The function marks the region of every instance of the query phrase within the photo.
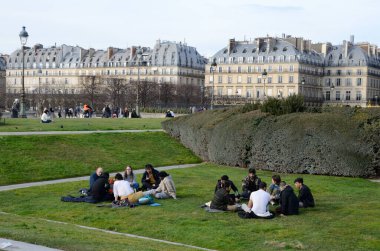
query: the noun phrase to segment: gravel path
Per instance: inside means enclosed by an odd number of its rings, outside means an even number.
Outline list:
[[[106,130],[86,131],[48,131],[28,132],[0,132],[0,136],[16,136],[35,135],[63,135],[78,134],[82,134],[103,133],[131,133],[152,132],[164,132],[164,130],[162,129],[148,129],[144,130]]]

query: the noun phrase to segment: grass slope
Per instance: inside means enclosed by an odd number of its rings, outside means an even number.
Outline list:
[[[21,136],[8,136],[0,137],[0,143],[3,147],[0,148],[0,185],[37,181],[61,178],[87,175],[91,172],[98,166],[102,166],[107,171],[122,171],[127,164],[131,165],[135,168],[142,168],[147,163],[151,163],[155,166],[163,166],[167,165],[195,163],[200,162],[199,158],[194,156],[192,152],[184,147],[177,141],[171,138],[167,134],[160,132],[149,132],[147,133],[120,133],[77,135]]]
[[[53,123],[46,124],[42,124],[39,119],[1,119],[0,128],[0,132],[9,132],[42,131],[80,131],[103,130],[116,130],[139,129],[161,129],[161,122],[165,120],[164,118],[136,119],[102,119],[98,118],[84,119],[54,119]]]
[[[303,175],[305,182],[312,190],[318,207],[310,209],[301,209],[300,216],[278,217],[272,220],[244,220],[232,213],[207,213],[198,206],[211,199],[216,181],[223,174],[228,174],[238,187],[241,179],[246,175],[246,170],[208,164],[203,164],[196,168],[172,170],[168,172],[172,175],[176,184],[179,199],[160,201],[161,207],[142,206],[130,209],[121,209],[99,208],[92,204],[80,203],[64,203],[59,201],[60,196],[70,193],[75,195],[80,187],[86,186],[88,182],[77,182],[22,189],[0,193],[0,210],[19,215],[27,226],[35,224],[30,217],[44,218],[106,229],[120,232],[129,233],[184,243],[219,250],[351,250],[380,250],[380,221],[378,217],[380,206],[378,199],[380,195],[379,184],[362,179],[338,177]],[[25,230],[30,239],[26,239],[14,228],[7,229],[8,222],[0,220],[0,234],[23,240],[35,239],[44,244],[48,243],[66,250],[75,250],[69,243],[76,238],[68,227],[62,226],[63,233],[56,236],[61,239],[59,246],[45,234],[49,231],[41,226]],[[259,171],[258,176],[269,183],[272,173],[267,171]],[[298,176],[281,174],[282,178],[290,183]],[[105,241],[97,246],[98,250],[107,249],[110,242]],[[161,247],[148,246],[153,249],[162,250]],[[91,234],[95,240],[99,236]]]

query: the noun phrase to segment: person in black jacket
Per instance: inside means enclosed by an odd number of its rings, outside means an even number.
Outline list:
[[[299,178],[295,179],[294,183],[297,189],[299,189],[299,193],[298,197],[299,201],[299,207],[304,208],[310,207],[314,207],[315,205],[313,196],[310,189],[305,185],[303,183],[303,178]]]
[[[159,171],[155,170],[151,164],[146,164],[145,167],[145,171],[142,178],[142,188],[141,188],[143,191],[148,190],[154,189],[158,188],[160,181],[159,175]]]
[[[230,198],[229,193],[231,189],[231,182],[229,181],[225,181],[222,186],[222,188],[218,189],[214,196],[213,200],[211,201],[210,208],[212,209],[216,209],[226,211],[235,211],[237,210],[237,206],[233,203],[230,202]]]
[[[108,192],[110,185],[108,180],[109,178],[109,173],[106,172],[102,174],[101,175],[94,183],[91,188],[91,190],[90,194],[94,202],[99,202],[103,201],[112,200],[113,198]]]
[[[220,188],[224,187],[224,183],[227,181],[229,181],[231,186],[231,188],[234,192],[234,194],[229,194],[230,200],[230,202],[234,204],[236,202],[239,200],[240,196],[239,192],[237,188],[231,180],[228,179],[230,178],[226,175],[223,175],[220,180],[218,180],[216,185],[215,188],[214,193],[216,193]]]
[[[283,181],[280,184],[280,191],[281,189],[280,198],[280,205],[281,206],[276,209],[277,213],[279,213],[283,215],[296,215],[298,214],[299,206],[298,200],[292,188]]]

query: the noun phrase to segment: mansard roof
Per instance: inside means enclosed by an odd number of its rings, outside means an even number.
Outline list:
[[[380,58],[375,56],[371,56],[364,50],[358,46],[350,44],[344,44],[342,45],[333,46],[325,58],[325,65],[328,66],[369,66],[380,67]]]
[[[322,65],[324,60],[322,55],[312,50],[308,50],[300,51],[292,44],[280,38],[268,38],[266,39],[257,39],[253,41],[233,41],[227,46],[218,51],[215,55],[212,56],[211,61],[215,59],[217,63],[230,63],[229,58],[233,57],[232,62],[237,63],[244,63],[248,62],[252,63],[263,62],[263,63],[268,62],[269,58],[273,62],[281,62],[288,61],[291,56],[295,60],[301,61],[306,63]],[[238,59],[242,57],[242,61]],[[261,60],[258,60],[260,56]]]
[[[106,50],[100,50],[90,49],[86,50],[78,46],[63,45],[59,47],[54,47],[44,48],[39,44],[31,48],[25,48],[25,68],[78,68],[101,67],[133,66],[138,64],[137,52],[138,48],[142,50],[142,57],[140,62],[142,65],[155,66],[179,66],[200,69],[204,69],[206,59],[199,54],[196,49],[185,44],[166,41],[158,41],[153,49],[146,47],[137,47],[135,46],[125,49],[114,48],[110,47]],[[17,50],[10,55],[8,62],[8,69],[16,68],[17,69],[22,67],[22,55],[21,50]]]

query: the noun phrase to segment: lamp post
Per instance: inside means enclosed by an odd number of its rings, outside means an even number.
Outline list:
[[[140,116],[139,111],[139,93],[140,77],[140,62],[142,55],[142,53],[141,48],[138,48],[136,53],[137,57],[138,71],[138,77],[137,86],[136,103],[136,112],[137,116]]]
[[[204,98],[204,84],[201,83],[200,87],[201,95],[201,107],[203,110],[203,106],[204,100],[203,102]]]
[[[266,84],[267,72],[265,68],[262,73],[262,77],[264,84],[264,101],[266,98]]]
[[[39,115],[41,115],[43,111],[43,110],[41,102],[41,82],[42,70],[43,69],[39,68],[37,73],[38,75],[38,105],[37,110]]]
[[[305,78],[302,78],[301,82],[301,86],[302,90],[301,88],[301,94],[304,95],[304,88],[305,82]]]
[[[213,77],[212,83],[213,81],[212,88],[211,103],[211,110],[213,110],[214,98],[214,91],[215,83],[214,74],[217,66],[216,59],[217,58],[214,58],[213,63],[211,65],[210,70],[212,71]]]
[[[26,30],[24,25],[22,28],[22,30],[19,34],[21,44],[22,60],[22,76],[21,80],[22,88],[21,98],[20,111],[21,118],[26,118],[25,103],[25,95],[24,76],[24,66],[25,68],[24,61],[24,47],[26,43],[28,38],[28,34]]]
[[[160,83],[158,84],[159,90],[158,89],[159,93],[159,107],[160,109],[162,105],[161,104],[161,91],[162,83]]]

